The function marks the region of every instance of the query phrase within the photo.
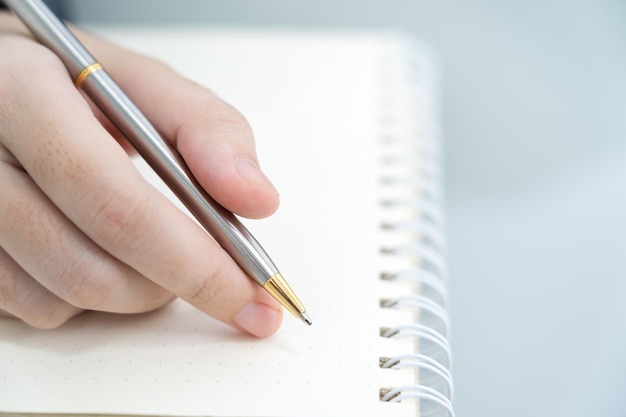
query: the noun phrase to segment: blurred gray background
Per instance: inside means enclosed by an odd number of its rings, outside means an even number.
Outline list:
[[[454,364],[457,416],[619,416],[626,416],[626,215],[626,0],[540,0],[520,1],[456,0],[366,0],[328,1],[229,0],[195,1],[116,0],[100,1],[68,0],[57,3],[69,19],[84,24],[188,24],[218,26],[393,28],[405,30],[431,42],[441,54],[443,81],[443,125],[446,137],[449,253],[451,275]]]

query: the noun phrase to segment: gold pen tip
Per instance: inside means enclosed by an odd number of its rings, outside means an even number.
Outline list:
[[[312,323],[312,321],[308,315],[304,312],[303,311],[300,315],[300,317],[304,323],[305,323],[310,326]]]

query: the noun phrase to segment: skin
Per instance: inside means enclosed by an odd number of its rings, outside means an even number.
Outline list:
[[[105,117],[77,90],[58,57],[32,39],[25,27],[11,15],[0,12],[0,104],[0,315],[14,317],[38,328],[55,328],[86,309],[120,313],[137,313],[157,309],[179,296],[209,315],[257,337],[273,335],[282,321],[282,307],[240,270],[234,262],[206,233],[143,180],[129,159],[130,147]],[[278,208],[279,194],[259,168],[252,132],[244,117],[210,91],[181,76],[161,62],[124,49],[80,31],[74,32],[163,135],[177,148],[202,186],[224,207],[244,217],[261,218],[271,214]]]

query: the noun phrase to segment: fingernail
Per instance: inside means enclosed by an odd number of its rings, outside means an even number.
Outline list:
[[[274,189],[273,185],[261,170],[258,165],[258,164],[251,160],[246,158],[238,158],[236,162],[236,169],[239,175],[247,181],[265,187]]]
[[[233,322],[244,330],[258,337],[266,337],[272,334],[277,330],[282,318],[282,312],[271,307],[265,304],[257,303],[251,303],[246,306],[239,314]]]

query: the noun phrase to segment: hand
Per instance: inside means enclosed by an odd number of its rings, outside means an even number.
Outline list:
[[[85,309],[132,314],[157,309],[179,296],[207,314],[261,338],[276,332],[282,319],[282,307],[240,270],[233,260],[196,224],[141,178],[125,150],[130,149],[119,133],[75,87],[59,59],[31,38],[24,26],[11,15],[0,12],[0,120],[0,314],[14,316],[37,328],[55,328]],[[212,93],[182,77],[162,63],[115,46],[79,31],[78,36],[163,135],[177,148],[202,186],[222,205],[241,216],[258,218],[270,215],[278,207],[278,194],[258,167],[251,130],[242,115]]]

